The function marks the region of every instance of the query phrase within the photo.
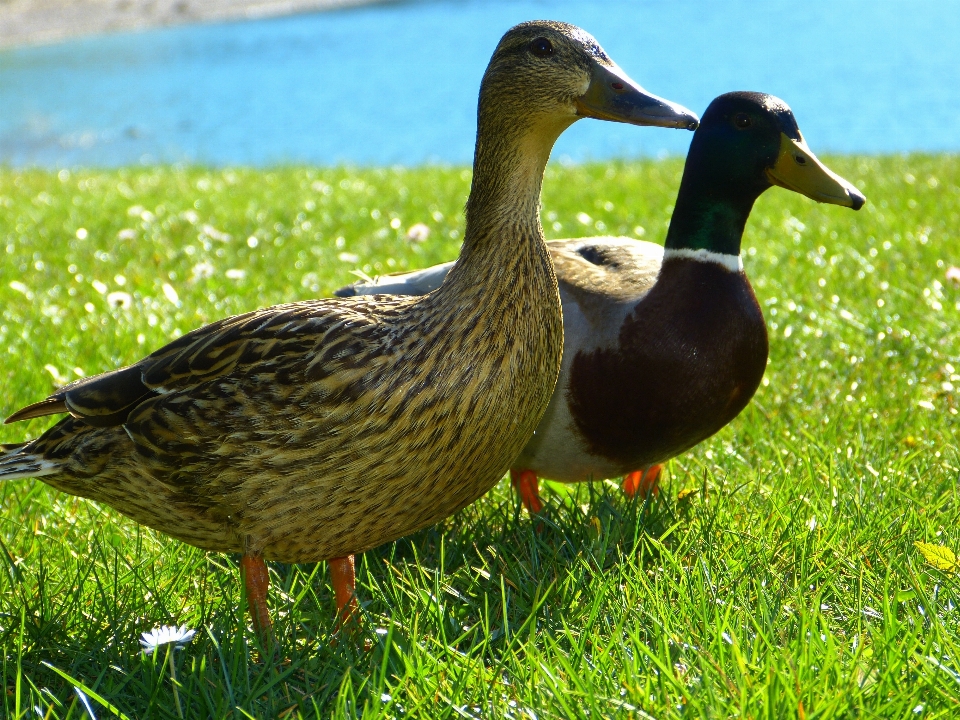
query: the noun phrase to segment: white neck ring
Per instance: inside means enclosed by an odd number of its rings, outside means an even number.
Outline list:
[[[719,265],[730,272],[738,273],[743,271],[743,264],[741,256],[715,252],[704,249],[678,248],[664,249],[663,261],[665,262],[671,259],[683,259],[692,260],[700,262],[709,262]]]

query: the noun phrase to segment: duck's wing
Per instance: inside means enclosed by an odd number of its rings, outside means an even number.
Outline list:
[[[653,243],[622,237],[592,237],[588,238],[552,241],[548,243],[559,280],[569,287],[617,300],[630,300],[642,297],[655,282],[662,262],[663,248]]]
[[[424,295],[437,289],[442,283],[450,269],[454,264],[454,260],[424,269],[408,272],[383,275],[369,282],[358,282],[338,289],[333,294],[339,297],[347,297],[380,293],[384,294],[414,296]]]
[[[593,237],[580,239],[556,240],[547,243],[555,263],[558,280],[569,287],[600,296],[618,300],[627,300],[641,297],[654,283],[662,261],[663,248],[653,243],[622,237]],[[369,282],[360,281],[340,288],[333,293],[339,297],[349,297],[379,293],[409,296],[423,295],[438,289],[455,262],[451,261],[420,270],[383,275]]]
[[[596,329],[621,321],[622,308],[640,300],[655,284],[662,262],[663,248],[653,243],[620,237],[594,237],[582,239],[559,240],[548,243],[554,263],[562,297],[565,303],[575,302],[586,320]],[[574,315],[565,307],[565,321]]]
[[[6,418],[5,423],[56,414],[69,413],[90,425],[101,427],[122,425],[136,408],[148,399],[174,392],[189,394],[191,388],[221,377],[255,375],[261,381],[281,383],[290,380],[289,374],[310,374],[309,366],[320,372],[328,362],[362,350],[365,331],[377,323],[369,310],[371,304],[314,301],[277,306],[224,319],[193,331],[172,342],[135,364],[71,383],[42,401],[26,407]]]

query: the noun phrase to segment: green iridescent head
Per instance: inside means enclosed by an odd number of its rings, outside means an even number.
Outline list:
[[[727,254],[738,254],[744,226],[755,199],[772,185],[777,185],[822,202],[841,205],[858,210],[866,200],[854,186],[828,169],[806,145],[792,111],[782,100],[773,96],[755,92],[734,92],[719,96],[708,107],[691,142],[677,203],[666,244],[668,248],[704,249]]]

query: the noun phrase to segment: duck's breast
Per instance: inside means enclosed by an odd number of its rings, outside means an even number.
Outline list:
[[[732,271],[714,263],[688,259],[671,259],[664,263],[656,284],[624,320],[615,346],[579,351],[571,358],[565,405],[589,454],[604,458],[624,472],[669,459],[709,437],[731,421],[750,401],[762,378],[767,359],[768,343],[764,319],[745,273]]]

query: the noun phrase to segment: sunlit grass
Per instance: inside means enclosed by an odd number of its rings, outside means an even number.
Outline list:
[[[60,494],[33,480],[0,483],[0,625],[5,717],[85,717],[73,684],[86,692],[99,718],[112,715],[97,696],[130,718],[178,717],[166,654],[142,655],[139,634],[165,623],[199,629],[192,643],[174,654],[179,699],[186,717],[684,717],[956,717],[960,712],[960,587],[956,574],[928,566],[912,543],[924,541],[960,551],[960,459],[957,448],[960,372],[960,290],[945,279],[946,268],[960,264],[960,158],[828,158],[830,165],[864,190],[870,202],[859,214],[772,189],[757,204],[744,240],[744,261],[768,320],[772,352],[764,383],[750,407],[724,431],[669,465],[661,496],[647,505],[628,502],[610,483],[545,491],[549,514],[538,534],[504,484],[442,525],[367,553],[357,567],[369,653],[359,640],[330,644],[333,604],[325,565],[273,566],[271,601],[284,661],[262,664],[244,613],[235,558],[201,552],[137,526],[110,509]],[[0,170],[0,417],[43,397],[60,383],[132,362],[183,332],[219,317],[289,300],[328,294],[359,270],[370,275],[419,267],[456,257],[470,172],[462,169],[256,171],[153,168],[67,173]],[[544,196],[544,226],[549,238],[621,233],[662,241],[682,165],[672,161],[549,169]],[[38,434],[49,422],[35,421],[0,429],[0,443]],[[422,243],[406,238],[417,222],[431,229]]]

